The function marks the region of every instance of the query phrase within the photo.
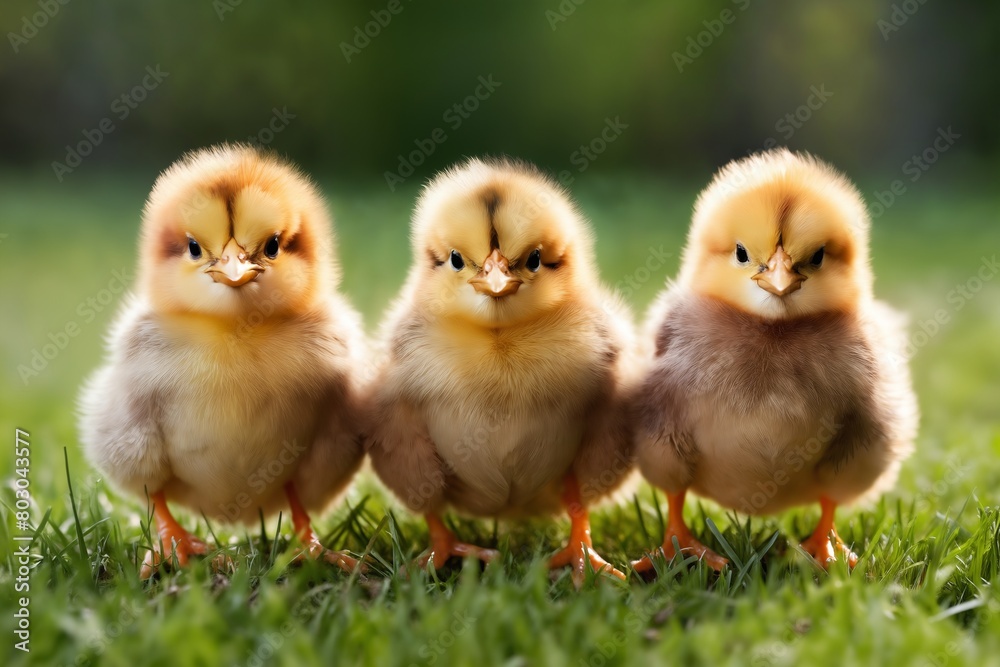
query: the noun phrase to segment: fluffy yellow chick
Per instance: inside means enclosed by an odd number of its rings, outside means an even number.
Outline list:
[[[439,516],[447,505],[477,517],[513,517],[567,511],[572,521],[570,544],[551,559],[551,567],[572,565],[574,583],[581,585],[588,563],[596,570],[624,577],[592,550],[587,505],[615,490],[632,468],[631,435],[622,397],[630,377],[638,378],[630,313],[597,279],[590,229],[563,191],[528,164],[474,159],[440,174],[427,186],[416,207],[412,227],[413,262],[406,286],[383,326],[386,358],[373,387],[374,418],[368,448],[376,473],[410,510],[425,514],[432,539],[428,557],[440,568],[450,556],[474,556],[489,561],[497,552],[456,541]]]
[[[682,517],[686,489],[746,514],[774,513],[794,505],[819,502],[823,513],[814,533],[801,545],[824,566],[840,554],[853,566],[857,558],[835,533],[835,507],[884,490],[894,482],[902,460],[910,453],[918,419],[905,356],[903,317],[874,299],[868,247],[869,220],[860,194],[845,177],[815,158],[778,149],[732,163],[721,170],[697,201],[679,276],[651,308],[647,334],[656,343],[651,368],[638,394],[637,457],[643,476],[668,493],[669,520],[662,550],[668,558],[674,555],[673,541],[719,570],[727,561],[694,539]],[[648,557],[634,563],[639,572],[652,567]]]
[[[85,385],[81,399],[80,435],[89,459],[117,488],[140,497],[149,496],[165,554],[149,553],[141,572],[150,577],[163,557],[185,565],[190,555],[205,553],[206,544],[180,526],[167,507],[170,500],[217,519],[248,522],[289,505],[295,529],[307,553],[352,569],[356,562],[346,555],[324,549],[312,531],[306,510],[320,510],[346,485],[362,460],[359,387],[364,351],[359,316],[335,290],[339,280],[328,214],[318,190],[292,166],[247,146],[225,145],[188,154],[158,177],[143,214],[137,287],[111,331],[107,361]]]

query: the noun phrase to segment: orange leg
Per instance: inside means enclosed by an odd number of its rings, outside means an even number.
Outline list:
[[[562,501],[571,519],[571,531],[568,545],[551,557],[548,567],[555,568],[570,565],[572,569],[572,579],[577,589],[581,588],[584,582],[588,562],[594,572],[602,572],[624,580],[626,576],[611,565],[593,550],[588,508],[582,503],[578,481],[572,473],[566,479]]]
[[[667,494],[668,502],[668,520],[663,545],[660,550],[668,561],[676,555],[673,543],[675,537],[682,552],[695,555],[717,571],[721,570],[729,561],[710,549],[695,538],[687,527],[683,517],[683,509],[686,489],[674,494]],[[632,563],[633,568],[638,572],[646,572],[654,567],[651,556],[647,556]]]
[[[157,527],[158,543],[153,545],[153,550],[147,553],[140,571],[140,577],[147,580],[158,569],[159,565],[165,561],[169,563],[175,558],[178,565],[182,567],[188,565],[190,555],[202,555],[206,553],[207,547],[206,543],[188,532],[178,523],[169,510],[164,493],[160,491],[150,496],[153,506],[153,512]],[[159,552],[162,544],[163,553]]]
[[[299,540],[303,546],[296,556],[296,560],[308,557],[315,559],[321,558],[340,567],[347,572],[352,572],[357,568],[362,572],[367,571],[364,564],[342,552],[330,550],[324,547],[312,529],[310,519],[298,496],[297,492],[292,482],[287,482],[284,488],[290,505],[294,530]]]
[[[431,543],[428,552],[418,560],[419,567],[425,567],[429,560],[433,562],[435,569],[441,569],[452,556],[461,558],[473,557],[488,563],[499,556],[498,551],[458,541],[455,536],[445,525],[439,515],[429,512],[425,517],[429,530]]]
[[[802,548],[815,558],[818,563],[824,568],[828,567],[829,563],[837,560],[837,553],[843,554],[852,569],[856,564],[859,557],[850,548],[846,546],[837,533],[834,524],[834,516],[837,504],[825,497],[820,497],[821,516],[816,528],[810,537],[801,543]]]

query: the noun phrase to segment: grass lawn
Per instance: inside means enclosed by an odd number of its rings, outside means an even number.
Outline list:
[[[1000,664],[1000,278],[978,282],[992,271],[984,262],[1000,250],[1000,196],[994,188],[956,190],[923,182],[875,222],[873,250],[879,296],[912,313],[915,353],[912,363],[923,415],[916,453],[906,464],[896,490],[874,506],[841,509],[839,532],[863,557],[855,570],[820,571],[795,546],[819,517],[817,506],[750,521],[692,497],[686,510],[695,533],[731,556],[736,565],[719,577],[699,563],[665,562],[656,581],[591,581],[577,593],[566,570],[550,576],[543,564],[569,530],[567,520],[498,525],[452,517],[462,538],[500,547],[504,558],[484,569],[474,562],[405,576],[400,568],[425,546],[426,527],[392,502],[368,474],[362,475],[343,503],[315,520],[325,544],[371,555],[375,563],[365,579],[320,564],[290,565],[288,522],[246,527],[218,525],[179,510],[185,525],[227,552],[239,566],[231,578],[213,574],[206,560],[149,584],[138,580],[136,564],[150,544],[141,503],[115,494],[80,455],[73,408],[80,380],[100,362],[102,336],[121,299],[117,271],[132,279],[138,212],[154,173],[120,177],[73,177],[57,189],[50,177],[0,176],[0,282],[4,283],[2,357],[8,380],[0,387],[0,428],[9,444],[0,462],[3,479],[0,557],[0,663],[59,665],[507,665],[734,664],[769,665],[916,664],[921,665]],[[595,223],[603,277],[625,289],[635,308],[643,310],[676,267],[697,184],[666,185],[647,177],[575,183],[582,207]],[[338,224],[346,291],[363,311],[370,329],[401,283],[409,262],[407,219],[416,188],[349,187],[324,180]],[[620,504],[603,506],[594,515],[595,546],[612,562],[624,564],[661,540],[660,497],[644,484]],[[13,491],[15,427],[30,432],[32,521],[37,528],[30,586],[31,654],[15,650],[17,549]],[[22,378],[17,369],[50,342],[58,349],[36,374]],[[667,265],[647,272],[645,260],[661,247],[672,255]]]

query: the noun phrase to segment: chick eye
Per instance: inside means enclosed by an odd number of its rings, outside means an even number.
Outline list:
[[[749,258],[746,248],[741,244],[737,244],[736,249],[736,257],[737,261],[741,264],[745,264],[749,262]]]
[[[270,238],[265,245],[264,252],[267,257],[271,259],[275,259],[279,251],[279,236],[276,234]]]
[[[202,255],[202,250],[198,242],[192,238],[189,238],[188,249],[190,256],[194,259],[199,259]]]
[[[822,263],[824,258],[825,252],[825,248],[821,247],[811,258],[810,263],[814,266],[819,267]]]
[[[525,265],[528,270],[534,273],[538,271],[541,264],[540,253],[540,249],[534,249],[529,255]]]
[[[452,249],[450,257],[450,265],[454,271],[459,271],[464,268],[465,264],[463,259],[461,255],[456,251]]]

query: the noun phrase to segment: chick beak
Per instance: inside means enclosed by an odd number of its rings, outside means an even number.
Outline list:
[[[246,251],[232,238],[224,248],[217,262],[212,265],[208,272],[216,282],[225,284],[232,287],[239,287],[253,280],[263,271],[262,267],[249,261]]]
[[[767,269],[756,274],[751,278],[757,282],[758,287],[778,296],[784,296],[800,289],[802,282],[807,278],[793,270],[794,264],[791,257],[784,250],[780,244],[767,263]]]
[[[484,262],[481,271],[468,281],[476,291],[482,294],[493,297],[502,297],[515,293],[523,281],[510,273],[508,260],[500,253],[499,249],[494,249]]]

